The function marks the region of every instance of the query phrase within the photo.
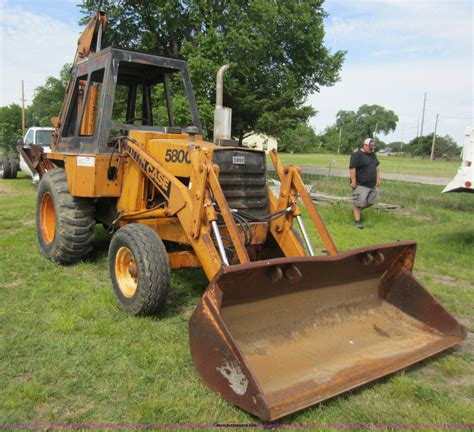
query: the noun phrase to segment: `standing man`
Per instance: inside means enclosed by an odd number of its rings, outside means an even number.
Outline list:
[[[351,186],[353,193],[353,213],[356,228],[363,229],[364,227],[361,221],[361,214],[363,209],[377,203],[379,194],[378,188],[381,183],[380,171],[378,167],[379,162],[375,154],[375,141],[371,138],[366,138],[362,147],[351,156],[349,169],[350,173]]]

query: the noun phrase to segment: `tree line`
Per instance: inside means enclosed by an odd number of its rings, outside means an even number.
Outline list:
[[[426,157],[430,157],[433,140],[433,133],[415,138],[406,143],[400,142],[385,143],[380,137],[396,130],[398,117],[394,112],[379,105],[363,105],[355,111],[340,110],[337,114],[335,123],[327,127],[322,133],[318,134],[306,123],[301,123],[294,129],[284,131],[280,137],[278,148],[280,152],[299,153],[332,153],[349,154],[359,148],[365,139],[370,137],[375,139],[377,151],[381,150],[393,154]],[[450,135],[442,136],[437,135],[434,154],[434,158],[455,158],[460,156],[461,149]]]

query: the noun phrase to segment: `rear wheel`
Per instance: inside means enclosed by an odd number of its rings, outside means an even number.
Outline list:
[[[10,179],[11,177],[11,168],[9,159],[7,159],[4,157],[2,157],[0,163],[1,161],[0,170],[0,175],[2,179]]]
[[[38,189],[36,215],[37,234],[41,249],[44,255],[53,261],[61,263],[70,263],[78,261],[86,256],[92,249],[95,222],[93,204],[87,199],[73,197],[69,192],[64,169],[58,168],[47,172],[40,182]]]
[[[169,291],[170,281],[170,272],[168,256],[164,244],[154,230],[144,225],[136,224],[129,224],[117,231],[112,238],[109,249],[109,268],[115,295],[123,307],[133,315],[148,315],[158,312],[165,302]]]
[[[15,179],[17,178],[18,164],[18,163],[17,159],[10,159],[9,164],[10,162],[10,178]]]

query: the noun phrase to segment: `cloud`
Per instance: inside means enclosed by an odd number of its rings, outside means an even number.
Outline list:
[[[473,28],[472,19],[473,6],[471,1],[453,0],[448,2],[435,0],[427,1],[415,1],[391,0],[367,1],[356,2],[348,1],[340,3],[334,14],[329,17],[326,22],[326,35],[329,43],[338,47],[350,47],[354,45],[363,43],[370,47],[410,47],[414,45],[422,49],[448,54],[454,51],[461,52],[471,49]]]
[[[333,87],[322,88],[320,93],[311,96],[308,102],[318,110],[318,115],[310,122],[318,131],[322,131],[326,126],[335,122],[335,116],[339,110],[355,110],[363,104],[378,104],[394,111],[399,117],[399,125],[396,132],[382,139],[390,141],[403,138],[407,140],[416,136],[417,123],[421,118],[424,91],[427,91],[427,99],[424,129],[424,134],[433,132],[436,113],[441,114],[437,132],[442,135],[451,134],[461,145],[465,126],[472,122],[473,109],[472,84],[470,59],[457,63],[450,63],[434,59],[430,61],[401,61],[380,63],[369,68],[364,64],[355,64],[347,65],[343,68],[341,81]]]
[[[396,132],[382,139],[389,141],[403,138],[407,140],[416,136],[418,120],[421,116],[424,91],[428,93],[423,133],[432,133],[437,112],[440,116],[438,131],[442,135],[450,133],[461,145],[465,127],[472,123],[473,107],[473,3],[467,0],[437,1],[408,0],[348,1],[334,0],[326,4],[330,14],[326,21],[327,45],[335,49],[346,49],[348,54],[341,72],[341,81],[333,87],[321,89],[320,93],[310,97],[309,101],[320,113],[310,122],[320,131],[334,122],[336,113],[342,109],[355,110],[362,104],[379,104],[395,111],[401,119]]]
[[[78,26],[69,25],[45,14],[35,14],[16,6],[12,6],[3,0],[0,4],[1,50],[1,82],[0,105],[6,105],[14,102],[20,104],[21,90],[21,80],[25,80],[25,96],[28,105],[31,101],[34,89],[43,84],[48,76],[58,76],[60,69],[64,64],[73,60],[80,30]]]

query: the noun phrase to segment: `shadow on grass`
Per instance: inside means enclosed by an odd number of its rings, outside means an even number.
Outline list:
[[[470,247],[474,246],[474,227],[471,227],[471,230],[464,228],[456,232],[439,232],[437,238],[444,243],[451,243],[458,244],[462,247],[466,246]]]
[[[171,287],[166,304],[162,311],[158,314],[157,319],[161,319],[180,314],[185,310],[192,310],[192,312],[199,302],[209,282],[201,269],[181,269],[171,271]]]
[[[97,224],[95,228],[94,236],[93,249],[92,253],[87,257],[85,261],[91,262],[95,262],[108,254],[108,250],[111,239],[111,236],[105,229],[101,224]]]

